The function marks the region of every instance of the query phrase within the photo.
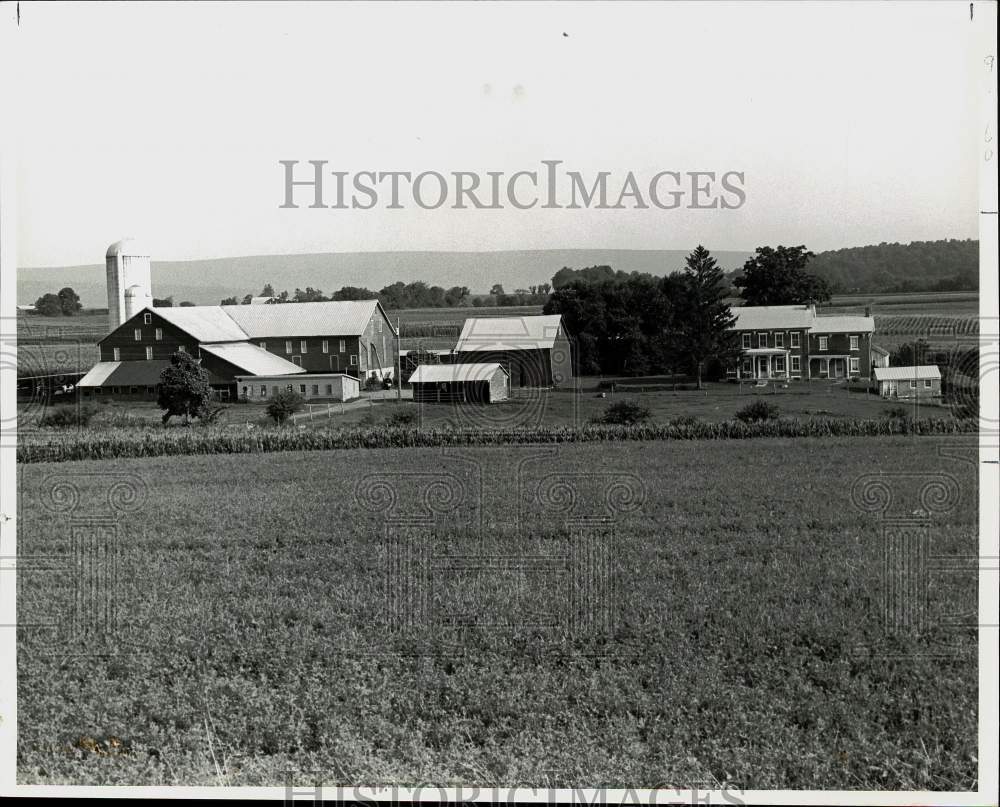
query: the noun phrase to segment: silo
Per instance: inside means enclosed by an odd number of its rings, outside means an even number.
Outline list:
[[[148,307],[152,307],[152,298],[148,291],[138,284],[134,284],[126,289],[124,299],[124,315],[123,322],[129,319],[137,313]]]
[[[111,245],[106,252],[106,269],[109,318],[109,327],[113,331],[130,316],[126,304],[126,291],[131,292],[129,301],[133,314],[144,307],[152,305],[150,257],[149,252],[135,238],[126,238]]]

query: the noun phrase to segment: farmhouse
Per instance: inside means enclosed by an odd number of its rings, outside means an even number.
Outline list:
[[[510,375],[500,363],[485,363],[432,365],[419,365],[409,378],[415,402],[471,402],[490,403],[507,400],[510,392]]]
[[[873,371],[880,395],[884,398],[898,399],[931,398],[941,397],[941,376],[939,368],[935,365],[918,365],[920,366],[875,367]]]
[[[466,320],[455,348],[455,362],[460,363],[500,363],[509,375],[511,387],[550,387],[572,386],[574,376],[571,346],[560,315],[470,318]]]
[[[875,320],[869,316],[818,316],[813,305],[740,307],[731,309],[736,318],[733,328],[739,335],[740,354],[734,366],[729,369],[729,377],[737,379],[829,379],[870,378],[873,365],[872,340]]]

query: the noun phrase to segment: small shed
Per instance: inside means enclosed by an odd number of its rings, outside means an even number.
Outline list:
[[[441,365],[419,365],[409,379],[415,402],[468,402],[491,403],[508,400],[510,395],[510,375],[500,363],[488,363],[449,364]]]
[[[359,380],[352,376],[340,373],[302,373],[293,375],[288,374],[269,376],[258,375],[250,376],[244,375],[236,376],[236,383],[239,399],[248,402],[265,402],[280,390],[289,389],[298,393],[306,400],[350,401],[358,398],[360,394]]]
[[[884,398],[896,399],[931,398],[941,396],[941,376],[939,368],[935,365],[921,365],[917,366],[885,367],[875,367],[873,371],[879,394]]]
[[[873,343],[870,350],[871,356],[871,364],[872,368],[880,367],[884,368],[889,367],[889,351]]]

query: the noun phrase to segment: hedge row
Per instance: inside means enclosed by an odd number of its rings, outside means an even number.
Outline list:
[[[789,437],[924,435],[975,433],[979,427],[976,420],[891,418],[850,420],[833,418],[803,420],[783,419],[747,424],[739,421],[618,425],[557,426],[487,430],[419,429],[408,426],[382,426],[359,428],[233,430],[220,427],[198,427],[158,431],[72,432],[41,440],[39,434],[17,446],[17,460],[21,463],[202,454],[259,453],[283,451],[367,448],[469,446],[616,441],[687,440],[718,440]]]

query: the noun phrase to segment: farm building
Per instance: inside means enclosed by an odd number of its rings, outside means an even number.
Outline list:
[[[250,402],[264,402],[282,389],[296,391],[306,399],[341,401],[348,401],[358,398],[360,393],[360,385],[357,378],[341,373],[320,374],[302,373],[293,377],[283,374],[268,376],[264,375],[236,376],[237,386],[240,399]]]
[[[885,367],[889,367],[889,362],[890,352],[880,346],[872,344],[871,348],[872,362],[872,368]]]
[[[509,399],[510,390],[510,377],[506,369],[498,362],[489,363],[421,365],[416,368],[410,378],[414,402],[469,402],[492,403]]]
[[[872,336],[874,332],[874,319],[869,316],[819,316],[812,305],[734,307],[732,311],[737,320],[732,327],[739,335],[740,356],[729,370],[729,378],[761,380],[870,378],[873,365]]]
[[[508,373],[512,388],[533,387],[572,386],[574,375],[571,345],[560,315],[470,318],[466,320],[456,346],[454,361],[460,363],[500,363]]]
[[[935,365],[917,365],[919,366],[877,367],[873,370],[879,394],[884,398],[898,399],[933,398],[941,396],[941,376],[939,368]]]

